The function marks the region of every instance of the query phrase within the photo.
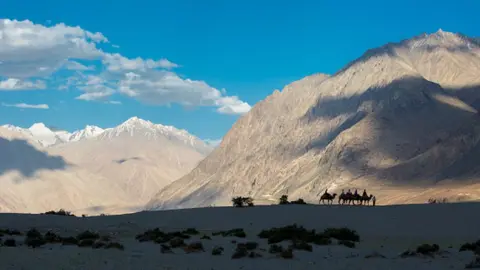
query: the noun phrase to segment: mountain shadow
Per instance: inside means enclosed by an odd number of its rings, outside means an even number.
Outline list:
[[[13,139],[11,140],[0,137],[0,176],[11,171],[16,171],[26,178],[31,178],[38,170],[64,170],[68,165],[66,161],[60,156],[52,156],[47,153],[37,149],[28,143],[28,141],[20,139]]]
[[[128,161],[133,160],[142,160],[142,158],[138,157],[129,157],[131,158],[127,158],[115,160],[112,161],[118,164],[122,164]]]
[[[335,164],[340,168],[346,169],[354,175],[377,179],[389,184],[411,185],[416,186],[424,184],[429,185],[447,179],[466,180],[480,174],[480,131],[480,116],[477,111],[480,107],[480,86],[444,89],[439,85],[419,77],[405,77],[396,80],[387,85],[369,88],[361,94],[335,99],[319,99],[316,105],[309,110],[302,119],[307,125],[319,120],[328,120],[341,116],[344,120],[335,128],[310,142],[306,147],[309,150],[325,151],[321,159],[326,160],[335,160]],[[336,144],[335,141],[344,132],[351,132],[350,143]]]

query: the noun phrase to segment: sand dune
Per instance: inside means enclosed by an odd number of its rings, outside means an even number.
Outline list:
[[[0,214],[0,228],[15,228],[23,231],[35,227],[42,231],[51,230],[65,236],[74,235],[83,230],[91,230],[113,235],[114,239],[124,245],[125,250],[111,250],[84,248],[51,244],[35,249],[30,249],[24,246],[16,247],[0,247],[0,269],[38,269],[38,265],[50,269],[244,269],[406,269],[461,269],[474,258],[472,252],[458,252],[460,245],[468,241],[475,241],[480,233],[480,219],[474,213],[480,212],[480,204],[470,203],[452,204],[388,206],[382,207],[319,206],[311,205],[259,206],[251,208],[203,208],[139,213],[115,216],[79,218],[72,217],[18,214]],[[269,249],[265,239],[258,239],[256,235],[262,230],[275,226],[293,225],[293,223],[320,231],[328,227],[348,227],[357,231],[360,236],[360,243],[353,249],[338,245],[320,246],[313,245],[313,252],[294,250],[294,259],[282,259],[261,249]],[[194,227],[204,234],[210,235],[212,231],[243,228],[248,236],[244,239],[215,236],[210,240],[201,240],[205,247],[205,252],[186,254],[180,249],[173,249],[174,254],[161,254],[159,245],[148,242],[140,243],[134,239],[136,234],[155,227],[159,227],[166,231],[174,231]],[[261,258],[230,259],[235,247],[231,240],[241,241],[256,241],[260,245],[256,251],[264,256]],[[407,249],[413,249],[423,243],[437,243],[442,251],[433,257],[422,257],[402,258],[398,255]],[[211,256],[211,249],[217,245],[222,246],[225,250],[223,255]],[[385,258],[364,258],[375,252],[382,254]],[[198,236],[185,242],[197,241]],[[287,242],[281,244],[287,246]]]

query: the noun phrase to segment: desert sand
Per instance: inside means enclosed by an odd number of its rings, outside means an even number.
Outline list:
[[[34,227],[43,232],[51,230],[63,236],[75,235],[87,229],[110,235],[125,246],[125,250],[107,249],[93,249],[89,247],[65,246],[58,244],[50,244],[34,249],[25,246],[9,247],[0,247],[0,269],[209,269],[351,269],[462,269],[475,257],[471,251],[459,252],[459,248],[463,243],[476,241],[480,234],[480,204],[472,203],[432,204],[385,206],[293,205],[257,206],[249,208],[220,207],[144,212],[115,216],[75,217],[21,214],[0,214],[0,229],[10,228],[25,231]],[[326,246],[313,245],[313,252],[293,250],[293,259],[285,259],[269,253],[267,241],[256,236],[263,229],[295,224],[320,231],[328,227],[346,227],[356,230],[360,236],[360,241],[354,249],[334,244]],[[176,231],[193,227],[200,231],[199,236],[186,240],[186,244],[199,240],[198,237],[205,234],[211,236],[212,240],[201,240],[206,252],[186,254],[182,249],[174,248],[172,254],[160,253],[160,245],[149,242],[137,242],[135,235],[157,227],[165,231]],[[231,255],[236,247],[232,240],[239,242],[254,241],[259,243],[257,250],[263,257],[232,259]],[[403,252],[425,243],[440,245],[440,252],[431,257],[423,256],[404,258],[398,256]],[[247,238],[212,236],[213,231],[243,228]],[[224,253],[219,256],[211,255],[212,248],[218,245],[224,248]],[[364,258],[377,252],[386,258]],[[18,245],[22,243],[24,236],[16,236]],[[282,242],[285,247],[289,244]]]

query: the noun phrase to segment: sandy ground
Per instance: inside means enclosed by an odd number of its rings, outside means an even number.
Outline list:
[[[480,233],[480,204],[472,203],[458,203],[456,204],[379,206],[375,207],[347,206],[290,205],[280,206],[258,206],[251,208],[206,208],[136,213],[127,215],[81,218],[57,216],[14,214],[0,214],[0,229],[12,228],[24,231],[34,227],[43,232],[51,229],[63,236],[75,235],[79,232],[88,229],[111,235],[125,246],[125,250],[113,250],[84,248],[51,244],[35,249],[24,246],[12,247],[0,247],[0,269],[209,269],[326,269],[463,269],[465,265],[473,259],[473,252],[457,252],[461,244],[478,240]],[[261,230],[276,226],[290,225],[294,223],[304,226],[308,229],[322,230],[328,227],[347,227],[357,230],[362,241],[353,249],[338,245],[322,246],[314,246],[313,252],[294,250],[294,259],[283,259],[267,252],[268,246],[267,241],[256,237]],[[160,252],[160,245],[149,242],[140,243],[135,240],[135,235],[157,226],[168,232],[193,227],[205,234],[210,235],[212,231],[243,228],[248,236],[244,239],[229,237],[213,236],[211,240],[202,240],[206,252],[186,254],[182,249],[173,249],[176,254],[164,254]],[[437,243],[440,247],[443,254],[432,257],[400,258],[399,254],[407,249],[412,249],[423,243]],[[264,256],[260,258],[230,259],[236,245],[231,240],[241,242],[252,240],[260,244],[257,252]],[[224,255],[212,256],[211,249],[218,244],[225,249]],[[364,258],[374,252],[378,252],[387,258]],[[17,237],[18,242],[22,242],[23,237]],[[188,243],[199,239],[187,239]]]

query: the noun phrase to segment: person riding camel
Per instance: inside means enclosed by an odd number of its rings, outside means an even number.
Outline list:
[[[362,197],[368,197],[366,190],[365,188],[362,195]]]
[[[358,194],[357,188],[354,193],[354,195],[355,197],[359,195]]]

